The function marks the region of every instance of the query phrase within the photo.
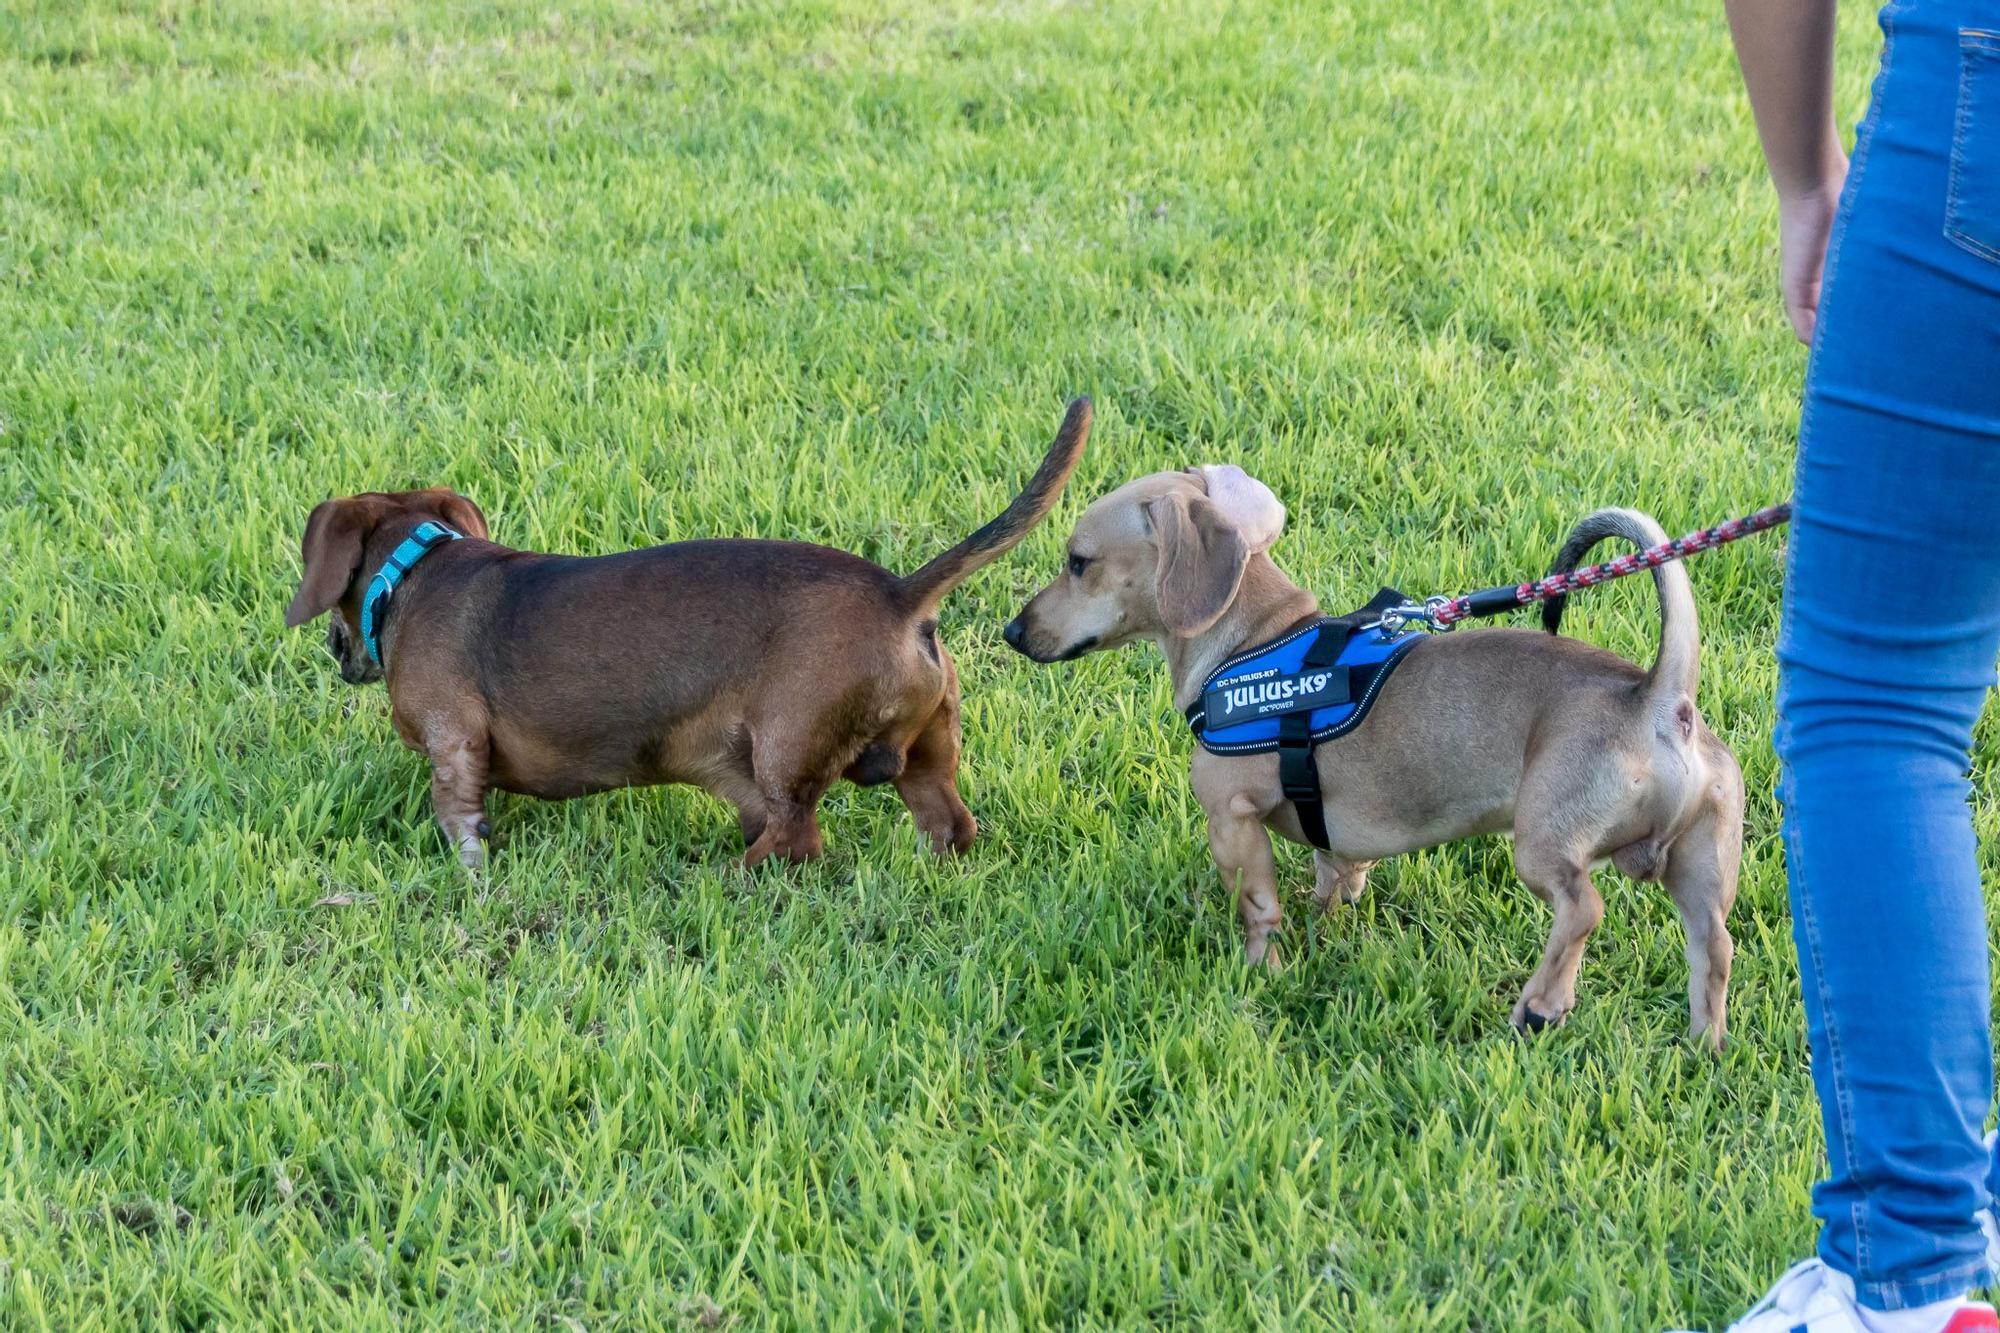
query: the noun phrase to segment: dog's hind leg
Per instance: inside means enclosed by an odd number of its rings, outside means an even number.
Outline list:
[[[1727,987],[1733,956],[1733,942],[1725,922],[1736,896],[1741,853],[1741,778],[1735,776],[1733,772],[1717,779],[1712,802],[1670,848],[1663,879],[1676,904],[1685,929],[1691,1039],[1704,1040],[1718,1052],[1725,1041]]]
[[[1595,887],[1586,864],[1564,848],[1517,841],[1514,858],[1520,879],[1553,908],[1554,918],[1542,960],[1527,984],[1511,1015],[1515,1028],[1530,1032],[1560,1023],[1574,1005],[1576,981],[1588,936],[1602,920],[1604,903]]]
[[[490,750],[489,736],[485,729],[465,727],[426,737],[426,750],[433,767],[431,789],[434,812],[447,839],[453,846],[463,864],[470,870],[479,870],[485,861],[484,841],[491,832],[485,808]]]
[[[1376,861],[1352,862],[1342,860],[1325,851],[1314,849],[1315,878],[1314,899],[1320,909],[1328,909],[1336,899],[1349,905],[1358,902],[1365,892],[1368,876]]]
[[[908,747],[902,770],[895,780],[897,790],[921,832],[928,838],[932,851],[939,855],[968,850],[977,833],[978,823],[962,801],[955,782],[960,749],[960,725],[957,699],[948,693]]]
[[[1247,962],[1277,971],[1282,964],[1279,948],[1272,936],[1282,927],[1282,912],[1277,891],[1275,859],[1268,832],[1261,821],[1263,812],[1251,796],[1238,792],[1207,809],[1211,853],[1227,889],[1236,895],[1238,912],[1244,928]]]

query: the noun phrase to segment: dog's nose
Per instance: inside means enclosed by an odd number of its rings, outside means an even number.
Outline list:
[[[1008,622],[1003,629],[1003,639],[1010,647],[1021,651],[1026,632],[1024,623],[1020,617],[1016,617]]]

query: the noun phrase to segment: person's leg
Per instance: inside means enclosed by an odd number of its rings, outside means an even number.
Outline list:
[[[1990,1202],[1981,1132],[1993,1091],[1986,929],[1966,781],[1971,734],[2000,654],[2000,264],[1953,243],[1944,233],[1960,71],[1958,27],[1971,23],[1970,4],[1917,2],[1884,10],[1885,55],[1836,226],[1803,415],[1780,664],[1778,745],[1795,934],[1831,1170],[1814,1195],[1824,1262],[1854,1279],[1862,1305],[1892,1311],[1960,1295],[1986,1276],[1977,1212]]]

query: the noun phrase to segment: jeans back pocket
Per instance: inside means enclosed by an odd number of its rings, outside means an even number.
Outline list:
[[[1970,29],[1960,31],[1960,83],[1950,167],[1944,230],[1950,240],[1982,258],[2000,263],[2000,32]]]

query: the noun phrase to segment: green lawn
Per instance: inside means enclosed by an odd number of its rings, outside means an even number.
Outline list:
[[[295,3],[3,0],[0,28],[0,1319],[7,1327],[503,1325],[526,1327],[1180,1325],[1549,1330],[1724,1322],[1812,1241],[1806,1196],[1820,1157],[1770,789],[1776,539],[1701,558],[1705,714],[1742,758],[1751,792],[1729,1051],[1714,1061],[1687,1044],[1679,926],[1663,892],[1605,877],[1609,905],[1570,1025],[1524,1045],[1505,1023],[1547,925],[1495,839],[1387,863],[1361,906],[1314,919],[1307,858],[1287,848],[1293,966],[1277,979],[1248,973],[1183,774],[1189,746],[1151,648],[1040,670],[1004,650],[998,627],[1050,571],[1084,499],[1146,468],[1240,460],[1292,507],[1280,562],[1339,609],[1379,586],[1448,592],[1536,572],[1583,511],[1632,502],[1678,531],[1784,495],[1802,364],[1776,301],[1774,219],[1717,5],[1699,2],[1103,0],[1077,4]],[[495,806],[507,842],[485,884],[467,880],[430,820],[425,766],[393,741],[383,692],[341,686],[314,633],[281,630],[307,507],[331,493],[438,483],[464,490],[512,545],[590,553],[717,533],[823,539],[906,571],[995,512],[1034,465],[1069,393],[1096,396],[1098,430],[1057,518],[945,607],[967,698],[965,792],[984,830],[968,859],[932,862],[891,793],[840,788],[823,813],[831,854],[812,868],[746,875],[728,810],[685,788]],[[1638,581],[1578,601],[1572,631],[1650,661],[1654,599]],[[1860,7],[1843,18],[1842,120],[1859,114],[1875,44]]]

